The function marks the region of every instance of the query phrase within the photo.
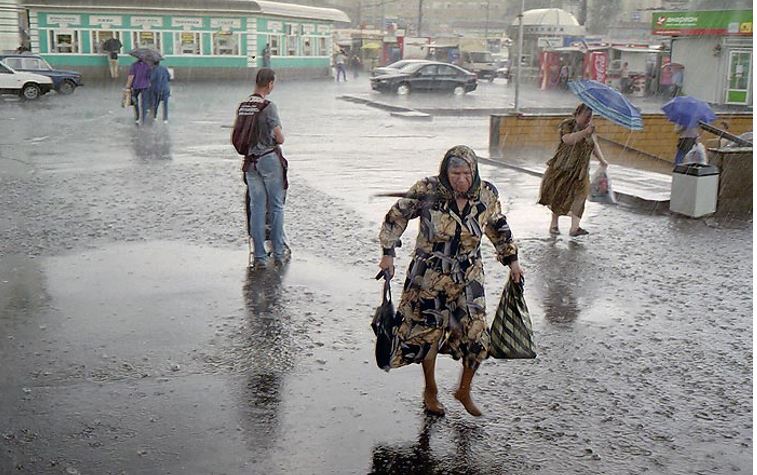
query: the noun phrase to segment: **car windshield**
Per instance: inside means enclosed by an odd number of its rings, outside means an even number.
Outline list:
[[[486,63],[493,62],[493,58],[491,53],[487,52],[472,52],[468,54],[470,55],[471,62],[478,63]]]

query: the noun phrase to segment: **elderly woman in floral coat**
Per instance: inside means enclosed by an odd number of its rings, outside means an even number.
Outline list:
[[[445,154],[438,176],[425,178],[416,183],[388,212],[380,233],[383,256],[378,266],[392,276],[394,272],[394,250],[410,219],[420,218],[420,226],[413,259],[409,266],[401,300],[397,312],[402,321],[396,333],[391,362],[392,367],[421,362],[425,378],[424,404],[428,413],[444,415],[444,408],[438,400],[435,378],[436,353],[450,354],[455,360],[462,360],[463,368],[459,387],[454,395],[471,415],[482,415],[472,400],[470,392],[473,376],[480,364],[488,355],[489,333],[485,316],[484,275],[480,248],[484,233],[496,247],[498,262],[511,267],[511,277],[518,282],[523,272],[518,262],[518,252],[505,216],[501,212],[497,189],[492,184],[480,180],[475,152],[467,146],[455,146]]]

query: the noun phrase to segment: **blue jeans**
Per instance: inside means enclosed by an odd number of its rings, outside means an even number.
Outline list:
[[[252,236],[254,248],[253,254],[255,262],[265,262],[267,258],[265,247],[266,212],[270,211],[271,216],[270,220],[271,228],[270,236],[273,247],[274,259],[283,260],[285,256],[284,229],[284,204],[285,192],[283,184],[283,171],[277,153],[271,152],[259,158],[254,168],[251,166],[246,175],[248,185],[250,201],[250,235]]]
[[[162,101],[163,107],[163,120],[166,121],[168,120],[168,102],[169,96],[157,93],[153,93],[152,96],[151,106],[153,111],[153,119],[157,118],[158,108]]]
[[[337,64],[336,67],[336,81],[339,82],[340,77],[344,77],[343,78],[345,82],[347,81],[346,74],[346,69],[344,64]]]

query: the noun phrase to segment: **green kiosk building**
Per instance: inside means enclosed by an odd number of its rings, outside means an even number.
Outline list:
[[[105,76],[107,68],[107,56],[101,45],[108,39],[117,38],[123,45],[120,63],[125,68],[134,60],[125,53],[135,48],[155,48],[165,57],[164,65],[174,69],[176,77],[250,77],[263,63],[263,49],[269,44],[272,67],[283,76],[319,77],[328,75],[333,49],[332,33],[335,23],[346,23],[350,21],[346,14],[337,9],[319,8],[268,1],[238,0],[162,0],[158,2],[145,0],[20,0],[21,18],[27,18],[31,51],[42,55],[55,67],[76,69],[91,77]]]

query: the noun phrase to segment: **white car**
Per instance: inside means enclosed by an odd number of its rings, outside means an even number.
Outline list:
[[[9,94],[18,95],[27,100],[34,100],[53,89],[53,82],[50,77],[29,73],[16,71],[4,63],[0,62],[0,94]]]

